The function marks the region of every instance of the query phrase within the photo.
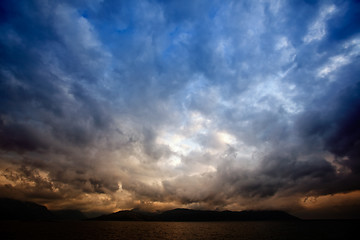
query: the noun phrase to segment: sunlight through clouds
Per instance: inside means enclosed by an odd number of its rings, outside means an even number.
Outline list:
[[[17,1],[3,0],[0,4],[0,53],[0,196],[38,202],[54,209],[73,208],[89,212],[94,211],[104,212],[134,208],[152,210],[180,207],[227,210],[273,207],[310,215],[310,207],[335,213],[328,201],[334,194],[346,210],[353,202],[352,194],[359,190],[360,172],[359,131],[360,115],[359,4],[355,1],[184,1],[137,0],[120,2],[112,0],[86,1]],[[309,207],[303,201],[307,196],[323,199]]]

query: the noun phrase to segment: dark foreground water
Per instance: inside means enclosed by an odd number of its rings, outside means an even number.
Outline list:
[[[151,240],[158,239],[169,239],[173,240],[182,239],[242,239],[246,240],[259,239],[352,239],[359,234],[360,226],[359,221],[310,221],[288,222],[89,222],[85,221],[63,222],[18,222],[4,221],[0,223],[0,239],[4,240],[11,239],[57,239],[65,240],[70,239],[83,240],[90,240],[107,239],[111,240],[120,239],[147,239]]]

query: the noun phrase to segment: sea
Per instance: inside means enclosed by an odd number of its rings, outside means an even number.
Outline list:
[[[265,222],[155,222],[145,222],[79,221],[48,222],[6,221],[0,221],[0,239],[5,240],[25,239],[48,240],[103,240],[101,239],[116,240],[128,239],[135,240],[161,240],[185,240],[234,239],[244,240],[279,239],[352,239],[359,235],[360,225],[360,221],[350,220],[342,221],[336,220],[312,220],[310,221],[276,222],[269,221]]]

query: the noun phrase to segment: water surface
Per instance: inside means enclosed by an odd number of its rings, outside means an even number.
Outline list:
[[[273,239],[350,239],[356,231],[359,226],[360,221],[305,221],[283,222],[108,222],[84,221],[62,222],[34,222],[4,221],[0,223],[0,239],[33,239],[40,240],[44,239],[75,240],[94,240],[107,239],[111,240],[122,239],[142,239],[146,240],[169,239],[173,240],[188,239],[197,239],[201,240],[210,239],[242,239],[246,240]]]

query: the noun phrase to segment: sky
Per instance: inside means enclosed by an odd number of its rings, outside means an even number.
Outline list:
[[[218,210],[281,209],[305,218],[360,218],[360,3],[356,1],[289,1],[273,0],[245,1],[195,0],[191,1],[137,0],[125,1],[103,0],[66,0],[62,1],[40,0],[2,0],[0,5],[0,196],[41,203],[51,209],[77,209],[87,212],[108,212],[136,208],[152,211],[179,207]]]

